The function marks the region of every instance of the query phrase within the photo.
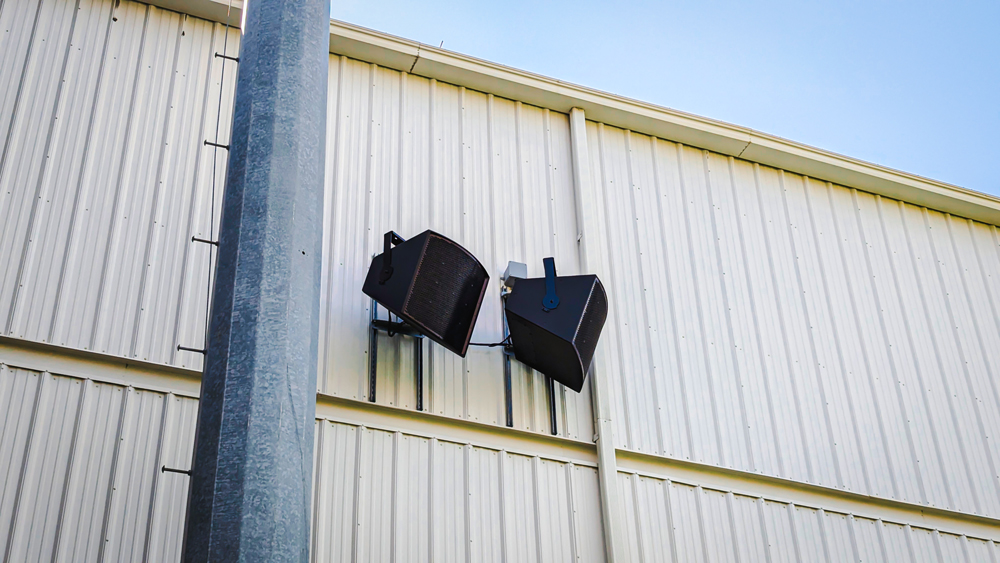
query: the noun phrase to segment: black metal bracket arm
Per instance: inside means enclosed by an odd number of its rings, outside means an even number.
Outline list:
[[[238,63],[240,59],[237,57],[230,56],[220,53],[215,53],[215,58],[220,58]]]
[[[384,234],[383,259],[383,266],[379,276],[379,284],[384,285],[387,280],[391,278],[393,272],[392,261],[392,247],[406,241],[392,230]]]
[[[206,140],[205,139],[204,144],[204,145],[216,148],[220,148],[229,151],[231,146],[227,145],[213,142]]]
[[[190,469],[186,470],[166,467],[165,465],[161,467],[161,472],[167,472],[183,474],[190,476],[192,472]]]
[[[555,283],[556,277],[556,271],[553,257],[543,258],[544,269],[545,273],[546,293],[542,301],[543,310],[546,312],[556,309],[559,304],[559,299],[556,293]]]
[[[401,335],[410,336],[418,338],[422,338],[423,334],[405,322],[394,322],[386,320],[374,319],[371,324],[375,330],[386,332],[390,336]]]

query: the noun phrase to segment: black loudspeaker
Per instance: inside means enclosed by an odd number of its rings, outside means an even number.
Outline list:
[[[392,232],[385,234],[384,252],[373,259],[363,287],[363,292],[417,330],[441,345],[461,356],[465,357],[490,276],[474,256],[455,242],[435,232],[428,230],[406,241]]]
[[[545,258],[546,278],[515,279],[512,290],[505,300],[504,307],[513,350],[516,359],[577,392],[581,391],[592,362],[600,334],[607,318],[607,297],[602,284],[596,275],[556,277],[553,258]]]

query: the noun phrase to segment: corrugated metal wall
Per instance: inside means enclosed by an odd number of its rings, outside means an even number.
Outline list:
[[[600,561],[605,558],[595,467],[327,420],[317,420],[312,552],[314,561]],[[161,467],[188,468],[198,402],[192,398],[0,365],[0,505],[0,542],[7,561],[178,561],[188,477],[159,471]],[[629,561],[996,561],[997,547],[989,541],[750,496],[622,471],[618,481],[625,516],[626,552]]]
[[[191,237],[211,238],[212,172],[217,171],[218,189],[215,223],[220,210],[226,153],[201,144],[216,139],[216,123],[220,125],[219,139],[227,139],[235,71],[231,62],[222,85],[222,60],[214,57],[227,43],[223,26],[137,3],[108,0],[36,0],[3,3],[0,13],[0,101],[0,265],[0,331],[6,335],[140,359],[201,369],[200,355],[176,351],[176,344],[202,348],[210,258],[208,245],[191,243]],[[229,30],[228,51],[238,51],[239,29]],[[222,115],[217,115],[220,87],[223,91]]]
[[[825,561],[883,562],[906,561],[951,562],[996,561],[998,552],[995,542],[829,511],[823,509],[752,497],[634,474],[620,473],[618,482],[625,509],[628,540],[628,561],[761,561],[778,562]]]
[[[0,546],[5,546],[3,561],[178,561],[187,495],[187,476],[159,472],[161,466],[188,468],[190,464],[197,400],[188,398],[0,365],[0,520]]]
[[[994,286],[1000,273],[1000,239],[994,227],[596,123],[587,123],[588,165],[601,200],[599,241],[611,259],[605,281],[612,307],[596,364],[612,385],[617,447],[964,512],[1000,517],[1000,397],[995,370],[1000,366],[1000,320]],[[190,238],[211,238],[218,219],[226,155],[202,142],[227,142],[235,72],[213,54],[238,51],[239,31],[141,4],[106,0],[33,0],[0,3],[0,265],[0,332],[5,335],[198,370],[202,357],[175,348],[202,346],[211,248]],[[497,281],[508,260],[526,261],[531,275],[541,275],[540,258],[554,254],[561,274],[580,273],[568,116],[334,55],[330,76],[320,392],[349,399],[367,400],[369,302],[360,292],[364,272],[386,229],[410,236],[430,227],[464,244],[485,264],[493,280],[473,339],[490,342],[503,336]],[[317,558],[367,557],[549,559],[601,551],[594,468],[373,429],[320,421],[317,436]],[[154,473],[159,459],[186,466],[195,406],[189,399],[5,367],[0,543],[9,559],[177,558],[184,479]],[[771,560],[805,558],[849,546],[851,557],[935,554],[980,559],[987,545],[946,535],[627,475],[621,480],[636,558],[706,556],[714,548],[745,560],[765,548]],[[504,424],[501,351],[474,348],[464,360],[426,342],[424,405],[433,413],[491,424]],[[377,403],[414,409],[413,341],[382,336],[379,341]],[[520,429],[548,432],[547,395],[542,376],[513,363],[514,424]],[[593,435],[589,388],[579,395],[557,388],[560,434],[588,441]]]
[[[1000,273],[1000,252],[996,228],[728,157],[594,123],[587,124],[592,176],[604,198],[605,241],[611,261],[611,326],[602,341],[600,366],[613,381],[616,439],[620,447],[977,514],[1000,515],[1000,452],[995,438],[1000,432],[1000,405],[995,370],[1000,364],[1000,318],[996,311],[995,281]]]
[[[596,468],[440,440],[322,420],[317,422],[312,558],[319,561],[604,561]]]

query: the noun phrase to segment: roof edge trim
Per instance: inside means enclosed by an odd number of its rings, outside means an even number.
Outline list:
[[[1000,226],[1000,199],[990,195],[845,156],[750,129],[565,82],[335,20],[331,20],[330,52],[345,56],[565,113],[575,107],[584,110],[587,119],[716,152],[922,206]]]
[[[330,20],[330,52],[400,71],[407,72],[565,113],[574,108],[581,108],[589,120],[716,152],[922,206],[1000,226],[1000,199],[990,195],[845,156],[750,129],[565,82],[453,52],[337,20]],[[154,5],[225,23],[229,0],[147,0]],[[239,22],[242,0],[233,0],[230,22]]]

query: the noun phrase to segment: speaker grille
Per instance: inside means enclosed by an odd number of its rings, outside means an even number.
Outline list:
[[[412,287],[404,305],[404,313],[418,320],[437,337],[450,342],[454,340],[460,349],[471,330],[471,325],[475,320],[484,285],[484,272],[478,262],[458,245],[431,234],[416,270]]]
[[[602,328],[606,320],[607,308],[606,296],[599,282],[596,282],[591,290],[574,342],[580,355],[584,370],[588,370],[591,364]]]

